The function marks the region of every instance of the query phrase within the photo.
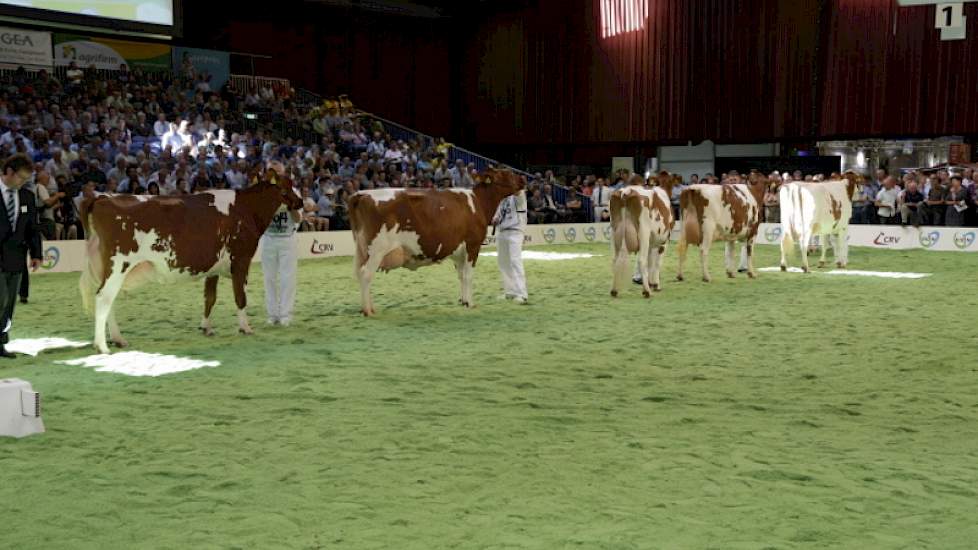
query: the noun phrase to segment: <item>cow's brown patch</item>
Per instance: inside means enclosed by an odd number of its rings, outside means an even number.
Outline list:
[[[729,232],[734,235],[740,235],[748,224],[750,216],[749,213],[749,206],[738,193],[733,185],[722,185],[721,202],[731,214],[732,222]]]
[[[842,216],[842,203],[833,196],[829,195],[830,205],[831,212],[833,217],[838,224]]]

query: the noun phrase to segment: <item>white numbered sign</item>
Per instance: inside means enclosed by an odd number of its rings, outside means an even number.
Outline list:
[[[935,16],[935,25],[937,29],[960,28],[964,26],[964,16],[963,3],[957,2],[955,3],[940,3],[935,6],[936,11]]]

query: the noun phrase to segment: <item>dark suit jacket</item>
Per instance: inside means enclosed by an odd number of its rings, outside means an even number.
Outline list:
[[[42,259],[41,236],[38,226],[38,215],[35,194],[22,187],[19,191],[19,202],[22,210],[25,205],[28,212],[19,211],[16,228],[12,228],[9,220],[6,215],[5,204],[0,204],[0,271],[9,272],[20,272],[26,270],[26,257],[28,250],[32,259]],[[0,196],[0,203],[5,199]]]

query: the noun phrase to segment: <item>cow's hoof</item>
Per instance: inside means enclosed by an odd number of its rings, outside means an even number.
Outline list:
[[[365,309],[360,311],[364,317],[370,317],[374,316],[375,312],[372,309],[370,310]]]
[[[756,273],[752,272],[749,271],[747,274],[748,278],[752,279],[756,279]]]
[[[646,298],[650,298],[651,296],[651,292],[647,290],[643,290],[643,297]]]
[[[733,279],[736,277],[734,272],[728,271],[727,274],[728,278]]]
[[[841,262],[837,262],[836,264],[837,268],[844,269],[845,267],[845,265]]]
[[[250,328],[239,328],[239,333],[245,335],[253,335],[254,331]]]
[[[113,342],[116,347],[120,349],[123,349],[129,347],[129,343],[125,340],[123,339],[121,340],[114,340]]]
[[[207,337],[211,337],[215,336],[215,332],[213,329],[205,328],[201,328],[203,335]]]
[[[803,274],[804,273],[810,273],[809,267],[805,266],[806,267],[802,267]]]
[[[820,269],[825,267],[825,262],[821,261],[819,261],[818,264],[818,268],[820,268]]]
[[[780,268],[781,272],[787,272],[787,266],[785,265],[781,265]]]
[[[661,286],[658,284],[651,285],[654,292],[661,292],[662,290]]]
[[[676,280],[680,282],[684,281],[684,277],[681,275],[677,275]]]
[[[705,283],[711,283],[712,279],[709,277],[703,277],[702,280]]]
[[[100,346],[96,345],[95,348],[96,351],[101,354],[110,354],[110,349],[106,346]]]
[[[612,298],[617,298],[619,294],[617,290],[612,290],[611,289],[610,294]]]

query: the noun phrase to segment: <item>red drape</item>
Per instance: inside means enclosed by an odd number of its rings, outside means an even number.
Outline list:
[[[934,23],[934,6],[898,7],[895,0],[830,0],[830,15],[826,31],[823,88],[819,134],[826,136],[843,136],[972,134],[978,131],[978,104],[973,100],[978,86],[978,5],[965,3],[968,39],[942,42]]]

